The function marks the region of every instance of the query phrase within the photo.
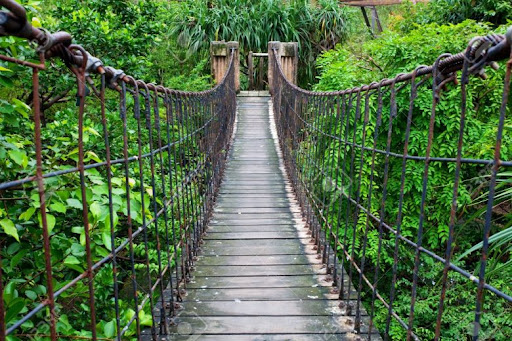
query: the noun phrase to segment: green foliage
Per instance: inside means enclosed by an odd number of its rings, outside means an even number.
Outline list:
[[[192,55],[198,51],[208,51],[210,41],[217,40],[238,41],[243,55],[247,55],[248,51],[261,52],[266,52],[268,48],[268,41],[299,42],[299,47],[301,67],[299,76],[302,84],[306,85],[312,81],[314,69],[312,65],[320,52],[332,48],[337,43],[343,40],[346,34],[346,9],[340,8],[336,0],[320,0],[315,6],[306,0],[283,1],[279,0],[265,0],[256,2],[247,0],[226,0],[204,1],[187,0],[182,2],[182,9],[176,13],[172,27],[171,32],[181,46],[187,48]],[[240,60],[245,63],[244,57]]]
[[[100,57],[104,63],[124,70],[131,73],[138,78],[146,76],[152,65],[148,58],[152,51],[155,43],[161,43],[161,34],[167,29],[164,21],[158,20],[162,15],[164,4],[156,1],[139,1],[135,2],[123,0],[113,0],[97,1],[78,2],[72,1],[56,1],[46,10],[45,27],[51,30],[60,30],[69,32],[83,47],[91,53]]]
[[[43,10],[36,1],[25,3],[33,23],[42,25],[51,31],[62,30],[69,31],[75,40],[105,63],[140,78],[185,90],[203,90],[210,87],[210,77],[204,75],[208,65],[205,54],[180,59],[187,54],[168,34],[167,24],[176,6],[164,1],[128,1],[118,0],[82,2],[60,0],[46,2]],[[2,240],[1,253],[7,326],[11,325],[47,296],[41,216],[38,191],[32,182],[0,192],[0,235]],[[162,208],[162,181],[157,173],[155,183],[157,194],[150,189],[151,177],[150,164],[147,159],[139,165],[137,161],[129,166],[129,202],[126,193],[126,182],[122,168],[112,168],[112,217],[110,212],[106,169],[89,169],[85,175],[92,263],[98,262],[112,251],[111,230],[116,234],[115,242],[118,247],[127,237],[128,203],[131,209],[130,217],[135,229],[154,217],[153,204]],[[33,95],[30,69],[16,64],[0,62],[0,182],[33,176],[35,172],[34,122],[32,117]],[[55,290],[62,288],[86,269],[85,234],[82,214],[83,206],[79,175],[74,172],[46,179],[46,219],[50,237],[51,259]],[[48,69],[40,74],[41,81],[43,164],[43,172],[59,171],[64,172],[77,165],[78,118],[76,104],[76,80],[60,61],[54,60]],[[138,288],[132,288],[128,250],[121,251],[117,270],[120,292],[120,325],[125,326],[134,316],[134,291],[140,302],[149,289],[148,277],[155,282],[158,271],[155,234],[163,240],[167,228],[162,221],[157,229],[148,230],[148,253],[140,237],[134,241],[135,265]],[[80,281],[58,297],[55,310],[59,318],[57,332],[64,335],[91,337],[87,282]],[[112,264],[106,264],[97,270],[94,280],[97,320],[96,329],[99,337],[114,338],[116,334],[113,289]],[[99,104],[92,91],[87,98],[84,125],[85,164],[105,162],[106,154]],[[107,92],[106,111],[112,158],[122,158],[123,130],[118,110],[119,94]],[[202,157],[193,142],[182,148],[183,154],[170,161],[165,155],[162,162],[176,164],[176,172],[164,181],[181,182],[181,176],[197,165],[195,161]],[[35,58],[34,48],[22,39],[0,37],[0,53],[31,61]],[[24,324],[16,332],[40,335],[49,335],[47,310],[43,310]],[[137,155],[137,124],[132,114],[128,120],[129,155]],[[175,221],[178,238],[180,227],[190,223],[192,216],[186,218],[168,204],[168,216]],[[142,329],[153,324],[147,303],[138,315]],[[148,153],[150,148],[147,129],[141,132],[142,153]],[[178,134],[187,134],[186,128],[171,127],[170,138],[176,141]],[[197,193],[190,200],[200,205],[198,184],[189,184],[191,193]],[[133,338],[136,332],[134,322],[125,334],[124,340]],[[188,128],[201,121],[190,113]],[[127,110],[133,110],[133,100],[130,96],[127,100]],[[144,189],[138,174],[141,166],[143,170]],[[166,267],[169,259],[164,255],[161,266]],[[176,189],[166,197],[180,193]],[[145,265],[146,258],[150,266]]]
[[[406,18],[392,24],[393,30],[384,32],[379,38],[355,44],[338,45],[335,49],[322,54],[317,63],[320,69],[319,82],[315,89],[319,91],[346,89],[414,70],[419,65],[432,65],[441,53],[455,53],[465,50],[470,37],[487,34],[492,30],[489,25],[468,20],[456,25],[427,24],[419,26],[402,25]],[[456,264],[478,276],[484,212],[488,195],[489,168],[473,165],[464,165],[461,171],[454,245]],[[504,62],[499,71],[487,70],[489,78],[485,81],[473,77],[468,87],[468,108],[464,139],[463,158],[492,159],[504,79]],[[430,166],[425,211],[423,246],[443,256],[447,242],[454,182],[454,164],[432,162]],[[510,237],[510,174],[504,173],[498,177],[496,208],[493,212],[491,247],[485,281],[510,294],[512,243]],[[446,311],[443,317],[442,338],[453,339],[461,335],[470,335],[474,317],[475,285],[458,275],[451,273],[447,292]],[[427,256],[422,256],[419,278],[414,329],[421,339],[432,339],[441,287],[442,265]],[[456,156],[460,119],[461,92],[459,87],[451,84],[442,92],[434,127],[433,157],[452,158]],[[371,155],[369,151],[360,169],[358,160],[355,169],[344,168],[343,172],[353,180],[351,194],[354,198],[358,189],[361,194],[361,202],[376,216],[380,215],[379,205],[383,190],[384,156],[378,154],[375,159],[375,171],[371,182]],[[408,161],[406,168],[401,235],[415,242],[418,231],[424,167],[423,162]],[[432,102],[431,79],[419,88],[415,102],[408,151],[410,155],[424,156],[428,140],[428,133]],[[510,305],[487,293],[481,339],[508,339],[512,333],[510,321],[505,317],[511,314]],[[399,248],[398,280],[395,308],[398,315],[406,318],[409,314],[414,250],[401,244]],[[402,162],[402,158],[392,157],[389,161],[389,176],[384,221],[396,229]],[[370,116],[366,129],[366,145],[373,144],[373,132],[378,129],[377,149],[386,150],[390,105],[389,94],[385,94],[382,121],[378,126],[376,120],[377,95],[369,97]],[[397,93],[398,116],[393,123],[391,152],[403,153],[410,89],[408,84]],[[362,256],[361,250],[366,222],[365,213],[352,209],[348,219],[349,223],[340,234],[358,257]],[[381,277],[379,291],[386,297],[389,293],[394,235],[385,233],[379,261]],[[377,258],[378,236],[377,224],[370,220],[366,256],[370,263],[367,275],[372,275]],[[508,106],[502,158],[509,161],[512,157],[510,133],[512,107]],[[336,155],[337,143],[329,143],[320,139],[316,144],[327,143],[320,150],[327,155]],[[351,123],[348,127],[349,131],[356,130],[355,141],[360,145],[364,143],[362,126]],[[405,339],[403,328],[393,321],[390,332],[395,340]],[[385,325],[387,308],[377,309],[376,321],[381,330]],[[336,127],[336,136],[344,136],[346,126]],[[372,199],[378,205],[367,203],[371,183],[373,188]],[[350,165],[350,153],[355,149],[349,148],[347,157],[340,162]],[[350,113],[352,123],[355,119],[355,100]],[[321,127],[332,127],[328,121],[320,121]],[[496,28],[497,33],[505,33],[506,26]],[[361,151],[355,147],[356,160],[360,158]],[[321,197],[324,188],[320,187],[316,195]],[[363,97],[360,106],[364,107],[366,101]],[[332,221],[336,222],[338,218],[331,216]],[[336,205],[346,205],[341,200]],[[361,170],[361,181],[357,177]]]
[[[106,1],[89,1],[85,3],[70,1],[54,1],[52,6],[46,7],[44,21],[48,29],[68,31],[88,51],[101,58],[104,64],[123,70],[137,78],[142,78],[146,81],[161,84],[178,89],[189,90],[205,89],[210,87],[210,78],[201,74],[205,73],[207,56],[201,53],[202,60],[196,56],[189,58],[182,58],[183,53],[176,41],[168,36],[169,24],[179,8],[172,3],[160,0],[138,1],[116,0]]]
[[[403,4],[396,19],[400,21],[399,25],[404,29],[410,30],[412,25],[421,25],[431,23],[436,23],[441,24],[448,23],[457,24],[469,19],[491,23],[496,26],[505,24],[512,19],[512,3],[508,0],[433,0],[426,4],[420,3],[414,6],[410,2]]]

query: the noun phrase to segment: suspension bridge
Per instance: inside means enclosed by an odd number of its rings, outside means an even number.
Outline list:
[[[37,192],[44,257],[44,298],[10,316],[11,303],[0,299],[0,338],[42,339],[239,340],[375,340],[391,339],[393,326],[403,330],[408,340],[416,340],[417,291],[425,258],[442,266],[436,323],[431,327],[436,340],[440,338],[451,273],[457,275],[475,290],[474,317],[470,322],[472,339],[478,339],[486,298],[512,303],[512,297],[486,281],[486,265],[497,173],[512,166],[512,161],[502,159],[500,152],[510,97],[512,66],[512,31],[471,39],[466,50],[456,55],[442,54],[433,64],[360,87],[332,92],[312,92],[297,87],[298,47],[296,43],[269,42],[268,51],[256,55],[268,61],[267,81],[258,73],[260,90],[240,91],[239,43],[212,42],[212,72],[217,84],[209,91],[183,92],[138,80],[119,70],[107,66],[78,45],[73,45],[69,33],[53,33],[30,26],[24,8],[11,0],[0,0],[0,35],[21,37],[37,43],[37,62],[0,54],[0,60],[32,69],[34,141],[33,150],[34,173],[1,181],[0,190],[14,194],[32,185]],[[77,158],[74,166],[59,167],[45,163],[49,147],[41,120],[40,75],[50,67],[46,60],[61,59],[77,81]],[[464,127],[467,111],[467,85],[501,62],[507,62],[493,159],[466,158],[464,151]],[[455,264],[452,258],[461,171],[466,166],[485,170],[491,180],[477,275]],[[64,179],[72,199],[76,199],[84,255],[76,276],[61,278],[62,255],[52,255],[52,237],[57,229],[69,230],[72,222],[57,227],[47,211],[56,189],[56,179]],[[442,208],[451,219],[445,253],[435,252],[423,243],[429,179],[433,165],[448,165],[453,171],[451,208]],[[432,151],[437,116],[446,86],[460,87],[460,130],[452,158],[437,157]],[[408,167],[413,164],[423,169],[417,236],[403,235],[404,195]],[[425,149],[414,155],[408,149],[419,90],[430,87],[431,109]],[[88,335],[66,335],[60,316],[70,301],[68,294],[78,287],[83,288],[77,300],[88,316]],[[409,312],[395,310],[400,264],[405,262],[411,266]],[[87,139],[86,117],[93,115],[102,127],[102,145]],[[112,316],[113,337],[98,335],[98,320]],[[28,321],[39,321],[47,327],[45,335],[25,331]],[[379,272],[382,252],[392,255],[388,274]],[[398,189],[399,201],[386,200],[391,183]],[[4,292],[9,274],[0,266],[0,291]],[[403,129],[403,142],[391,139],[395,129]],[[108,276],[108,296],[98,294],[105,280]],[[86,158],[93,150],[100,160]],[[390,217],[390,206],[397,212]]]

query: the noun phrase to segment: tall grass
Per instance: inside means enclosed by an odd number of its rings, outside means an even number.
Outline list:
[[[203,1],[187,0],[182,2],[182,10],[177,12],[170,33],[177,38],[178,42],[192,53],[196,53],[200,50],[207,51],[211,40],[239,41],[241,53],[245,55],[251,50],[256,52],[267,51],[267,45],[269,41],[298,42],[300,55],[299,81],[302,86],[307,86],[313,82],[315,75],[315,69],[314,64],[320,52],[333,48],[335,44],[345,39],[347,30],[347,10],[339,6],[337,0],[320,0],[315,5],[306,0],[263,0],[259,1],[241,0],[225,0]],[[245,58],[241,57],[243,65]]]

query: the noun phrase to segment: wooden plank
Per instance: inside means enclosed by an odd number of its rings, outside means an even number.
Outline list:
[[[242,301],[233,303],[228,301],[208,302],[188,302],[184,303],[184,309],[180,316],[194,316],[194,313],[200,316],[257,316],[261,315],[274,316],[312,316],[323,316],[342,315],[341,310],[336,301],[329,301],[325,302],[320,300],[314,301],[295,300],[291,301]]]
[[[202,334],[222,334],[226,335],[239,334],[257,334],[261,333],[270,334],[336,334],[340,335],[351,333],[353,329],[353,317],[343,316],[234,316],[205,316],[201,317],[197,316],[191,317],[181,316],[176,319],[174,329],[181,323],[187,323],[196,331],[202,330]],[[363,316],[362,320],[367,323],[362,324],[361,329],[363,333],[368,329],[368,318]]]
[[[242,195],[229,198],[225,197],[217,200],[216,208],[222,209],[231,208],[250,208],[254,209],[259,208],[270,208],[268,207],[280,208],[289,207],[289,205],[286,198],[281,197],[277,197],[257,198],[259,197],[248,198]]]
[[[271,247],[267,245],[256,246],[246,243],[240,246],[229,246],[231,245],[213,246],[207,245],[202,248],[204,255],[228,255],[232,256],[241,255],[275,255],[286,254],[299,255],[307,253],[302,246],[297,244],[295,240],[289,244],[280,244],[275,247]],[[315,255],[317,253],[311,250],[309,254]],[[206,244],[212,244],[212,240]],[[199,263],[198,268],[201,266]]]
[[[225,212],[221,213],[219,212],[215,215],[217,219],[240,220],[244,220],[267,219],[274,219],[278,220],[285,219],[289,219],[287,220],[293,219],[293,214],[289,212],[271,213],[236,213],[238,212],[228,213]],[[257,191],[252,191],[255,192]]]
[[[308,258],[303,255],[260,255],[256,256],[252,255],[247,255],[245,256],[205,256],[199,257],[201,264],[207,264],[211,266],[243,266],[266,265],[307,265],[311,264]],[[317,264],[321,264],[319,260]]]
[[[284,301],[301,299],[306,300],[318,300],[333,299],[336,295],[329,294],[329,290],[323,287],[316,287],[306,286],[302,287],[254,288],[233,288],[211,289],[207,288],[201,289],[187,289],[187,294],[184,299],[190,301],[231,301],[236,303],[236,300],[247,301],[284,300]]]
[[[270,207],[266,207],[218,207],[214,209],[214,214],[228,214],[247,215],[251,214],[252,215],[275,214],[285,214],[289,215],[291,210],[287,207]],[[251,188],[247,190],[252,190]]]
[[[279,231],[284,232],[296,232],[295,226],[291,224],[287,224],[275,225],[276,224],[268,225],[263,225],[253,224],[251,225],[210,225],[207,230],[207,234],[216,233],[235,232],[239,233],[250,232],[275,232]]]
[[[327,270],[321,265],[265,265],[243,266],[213,266],[200,264],[194,272],[195,276],[200,276],[211,277],[218,276],[223,277],[258,276],[275,276],[282,275],[325,274]]]
[[[296,286],[303,287],[307,287],[322,286],[330,288],[332,286],[332,282],[326,282],[327,276],[325,275],[295,275],[293,276],[263,276],[241,277],[194,277],[187,286],[187,288],[225,288],[256,288],[269,287],[276,288],[280,287],[284,288]]]
[[[296,231],[271,231],[265,232],[258,231],[254,232],[235,232],[213,233],[209,233],[205,236],[204,240],[262,240],[271,239],[275,240],[284,239],[298,239]]]
[[[221,220],[216,217],[210,222],[210,226],[250,226],[273,225],[286,225],[290,224],[290,219],[285,218],[285,219],[268,218],[262,217],[255,218],[251,220],[242,219],[238,219],[238,217],[233,217],[231,216]]]

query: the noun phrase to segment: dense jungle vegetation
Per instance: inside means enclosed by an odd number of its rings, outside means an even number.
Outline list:
[[[469,37],[491,33],[504,33],[511,23],[512,7],[509,1],[434,1],[428,4],[406,4],[390,10],[385,17],[387,27],[378,38],[355,37],[320,56],[317,61],[320,72],[319,81],[314,88],[320,91],[346,89],[413,70],[419,65],[431,65],[442,52],[456,53],[466,49]],[[480,254],[490,175],[488,167],[462,166],[455,226],[455,234],[453,259],[457,265],[477,276],[480,263]],[[498,71],[489,71],[487,80],[473,79],[468,90],[469,111],[465,129],[463,155],[468,158],[492,159],[506,64],[502,63]],[[500,290],[510,293],[512,289],[512,234],[510,172],[503,170],[498,176],[497,198],[494,206],[486,281]],[[447,243],[454,182],[454,164],[431,163],[426,204],[423,244],[426,248],[444,256]],[[396,228],[400,193],[402,158],[390,158],[385,212],[381,212],[380,205],[384,189],[384,155],[375,157],[375,175],[371,173],[371,153],[366,153],[360,187],[354,186],[350,189],[353,198],[359,188],[363,204],[378,218],[383,214],[387,223]],[[451,273],[449,279],[441,336],[447,340],[465,340],[472,336],[476,287],[459,274]],[[414,331],[422,339],[433,340],[441,288],[443,265],[423,254],[421,261],[414,327]],[[460,87],[451,85],[443,92],[435,123],[432,155],[436,157],[455,157],[459,132],[461,95]],[[372,264],[367,270],[368,278],[372,278],[377,263],[379,267],[378,290],[389,303],[395,236],[384,232],[381,251],[378,255],[378,224],[370,222],[366,258]],[[422,190],[423,162],[407,162],[401,235],[416,241],[418,231]],[[512,305],[486,292],[480,338],[487,340],[509,340],[512,336]],[[432,102],[431,81],[420,87],[413,113],[409,144],[409,155],[425,155]],[[398,250],[397,288],[394,308],[398,315],[408,317],[410,308],[414,250],[401,243]],[[410,86],[397,94],[398,119],[394,122],[391,152],[403,153],[409,103]],[[386,150],[389,117],[383,115],[381,123],[376,122],[376,98],[370,101],[371,115],[367,130],[368,136],[373,136],[374,129],[380,130],[377,149]],[[360,260],[366,222],[366,213],[361,212],[352,219],[357,222],[357,229],[347,228],[349,246]],[[377,300],[375,322],[381,331],[385,329],[387,309]],[[394,320],[391,325],[390,334],[396,340],[405,340],[405,330]],[[511,144],[510,133],[512,108],[510,104],[507,109],[506,130],[503,146]],[[319,157],[333,158],[339,146],[333,142]],[[340,201],[327,207],[334,222]],[[502,150],[502,159],[510,159],[512,154],[509,148]],[[389,94],[384,98],[384,114],[389,112]],[[362,144],[362,129],[358,128],[356,142]],[[350,175],[349,160],[345,160],[343,170]],[[366,203],[371,187],[373,195],[370,203]],[[365,296],[369,301],[372,294],[370,290]],[[318,186],[319,193],[325,190],[325,186]],[[350,245],[355,232],[355,245]],[[353,174],[360,172],[358,164]],[[338,135],[343,136],[341,126]],[[308,140],[303,147],[308,148]]]
[[[359,10],[340,6],[336,0],[260,0],[182,0],[93,0],[89,1],[55,0],[42,1],[24,0],[33,25],[56,31],[69,31],[74,39],[106,64],[121,69],[135,77],[176,89],[195,91],[210,88],[209,42],[213,40],[240,41],[241,56],[250,51],[266,51],[268,40],[298,41],[300,54],[299,82],[302,87],[323,91],[343,89],[410,71],[420,64],[431,65],[441,53],[463,51],[471,37],[492,32],[503,33],[512,23],[512,3],[508,0],[434,0],[428,4],[406,4],[378,9],[385,31],[374,38],[365,27]],[[3,270],[5,318],[8,327],[45,298],[46,292],[38,195],[33,183],[0,192],[0,253]],[[35,174],[33,135],[31,73],[27,68],[0,62],[0,183]],[[41,74],[43,115],[44,171],[56,171],[77,165],[77,127],[75,79],[62,62],[52,60],[50,68]],[[48,211],[52,256],[55,272],[55,288],[61,288],[83,271],[85,262],[84,229],[81,225],[81,199],[78,177],[72,176],[49,179]],[[463,168],[464,186],[461,186],[454,259],[459,266],[477,274],[483,217],[489,178],[479,167]],[[472,82],[464,153],[470,157],[492,159],[504,70],[503,64],[499,71],[489,70],[489,79]],[[510,171],[499,174],[498,200],[494,214],[487,281],[504,292],[512,293],[512,219],[510,209],[512,197]],[[453,186],[453,167],[438,164],[432,167],[428,205],[425,245],[444,256]],[[475,285],[451,273],[442,336],[445,340],[464,340],[469,338],[474,317]],[[432,339],[439,298],[442,265],[424,257],[416,311],[415,332],[424,339]],[[111,249],[105,173],[96,171],[86,175],[93,186],[88,194],[94,262],[107,255]],[[59,334],[90,337],[86,283],[80,283],[57,300]],[[434,154],[440,157],[454,157],[459,124],[460,88],[449,86],[439,109],[443,113],[436,124]],[[486,292],[481,339],[504,340],[512,339],[512,306]],[[107,264],[96,276],[98,323],[98,336],[111,339],[116,335],[111,269]],[[408,163],[402,235],[414,238],[417,232],[422,164]],[[426,90],[419,92],[409,153],[421,154],[425,149],[432,95]],[[403,317],[409,314],[413,250],[401,245],[396,312]],[[86,163],[103,162],[105,157],[100,115],[86,115]],[[144,216],[151,219],[150,203],[156,199],[150,191],[142,191],[136,175],[131,182],[133,213],[132,219],[140,225]],[[122,135],[119,118],[117,97],[107,97],[107,114],[114,155],[121,155]],[[394,238],[386,236],[380,259],[379,291],[385,296],[389,291]],[[112,176],[116,205],[115,228],[120,233],[126,220],[127,199],[122,193],[126,185],[120,173]],[[0,53],[20,58],[34,59],[33,47],[21,39],[0,37]],[[127,267],[119,273],[123,298],[120,306],[123,325],[135,315],[128,293],[131,289]],[[46,311],[21,325],[20,332],[47,335]],[[399,182],[389,184],[387,221],[396,221]],[[512,160],[511,120],[507,114],[503,159]],[[151,274],[156,273],[156,255],[152,250],[147,254],[141,242],[134,246],[137,258],[148,257],[152,262]],[[376,265],[378,230],[369,233],[369,260]],[[404,120],[394,130],[394,151],[403,148]],[[387,310],[377,303],[375,320],[379,329],[384,328]],[[368,193],[370,161],[364,164],[362,196]],[[397,340],[404,339],[404,329],[393,321],[390,335]],[[372,211],[378,215],[380,188],[375,180]],[[147,305],[139,315],[142,326],[150,326],[152,322]],[[401,118],[409,100],[402,94],[397,100]],[[399,179],[400,164],[390,166],[392,179]],[[198,157],[191,148],[183,157],[191,159]],[[329,146],[324,152],[330,157],[337,146]],[[383,159],[377,159],[376,168],[382,173]],[[136,333],[133,324],[125,337],[131,337]],[[146,269],[142,265],[136,270],[144,277]],[[96,112],[100,109],[92,104],[87,112]],[[9,336],[9,340],[23,340],[23,337]],[[358,228],[359,234],[364,228],[363,220]],[[242,57],[242,72],[247,72]],[[328,190],[319,185],[318,192]]]

